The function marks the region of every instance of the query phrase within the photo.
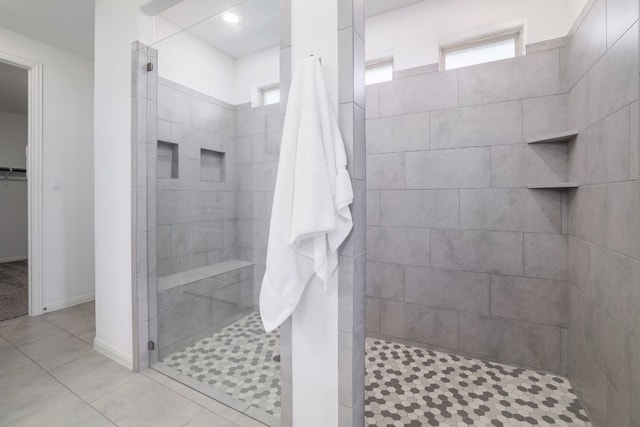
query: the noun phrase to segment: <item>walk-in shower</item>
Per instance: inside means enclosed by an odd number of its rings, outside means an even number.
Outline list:
[[[257,312],[257,300],[265,263],[267,237],[283,121],[279,104],[280,60],[280,15],[278,1],[248,0],[223,11],[212,5],[195,8],[181,3],[155,17],[156,42],[149,48],[138,44],[137,67],[144,79],[141,83],[147,104],[147,131],[146,158],[149,242],[148,246],[149,294],[149,366],[222,403],[270,425],[280,425],[280,341],[278,332],[265,334]]]

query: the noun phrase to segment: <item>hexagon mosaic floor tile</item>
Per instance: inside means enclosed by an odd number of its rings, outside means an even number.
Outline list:
[[[366,342],[365,418],[367,426],[391,426],[395,427],[434,426],[448,427],[483,426],[592,426],[566,378],[502,364],[488,362],[367,337]],[[243,401],[272,416],[280,417],[280,387],[279,336],[277,332],[265,333],[258,313],[252,313],[241,320],[165,359],[161,364],[237,399]]]
[[[245,402],[273,416],[280,416],[280,385],[279,348],[280,338],[277,331],[266,333],[263,328],[259,313],[253,313],[212,335],[166,358],[161,364],[208,385],[234,398]]]
[[[566,378],[496,363],[492,363],[390,342],[368,338],[366,348],[366,389],[365,416],[367,426],[456,426],[592,426]]]

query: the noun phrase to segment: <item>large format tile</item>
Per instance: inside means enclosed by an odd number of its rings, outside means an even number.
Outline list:
[[[569,235],[568,246],[568,279],[570,283],[584,295],[590,295],[590,244],[580,239],[579,239]]]
[[[523,103],[523,134],[525,139],[538,137],[568,130],[568,97],[564,94],[537,98],[524,99]]]
[[[605,51],[607,47],[606,38],[606,0],[597,0],[574,34],[569,40],[566,46],[561,50],[562,54],[562,89],[567,92],[600,57]]]
[[[640,263],[636,260],[632,259],[597,246],[592,246],[590,259],[591,273],[590,281],[591,297],[595,304],[617,321],[628,331],[633,334],[636,338],[640,338],[640,310],[636,309],[640,306],[640,286],[638,286],[638,278],[640,274]]]
[[[560,59],[559,50],[555,49],[509,59],[459,69],[459,97],[461,106],[491,103],[558,94],[560,90]]]
[[[1,337],[0,338],[0,375],[24,367],[33,363],[31,360],[10,343]]]
[[[385,335],[432,345],[443,348],[456,349],[458,345],[458,313],[454,311],[442,310],[430,308],[420,305],[387,300],[380,300],[380,332]]]
[[[425,266],[429,264],[429,239],[430,229],[391,227],[368,227],[367,232],[367,260],[390,263],[412,265]]]
[[[366,295],[371,297],[400,300],[404,300],[404,266],[396,264],[392,264],[373,262],[367,262],[366,271]]]
[[[184,425],[196,416],[201,410],[199,406],[165,387],[144,376],[138,376],[124,385],[116,389],[94,402],[93,406],[111,421],[120,426],[136,426],[147,425],[172,427]]]
[[[608,386],[606,378],[589,357],[586,351],[578,344],[573,340],[571,340],[569,350],[569,378],[576,393],[580,396],[581,401],[588,413],[593,424],[597,426],[606,426],[607,410],[607,392]]]
[[[77,337],[83,336],[91,332],[95,332],[95,314],[88,311],[78,306],[74,306],[69,308],[49,313],[43,316],[48,321],[58,326],[73,335]]]
[[[568,295],[567,282],[537,279],[522,277],[493,275],[491,279],[491,315],[494,316],[554,326],[568,327]]]
[[[33,363],[22,368],[10,371],[0,375],[0,417],[0,425],[5,425],[22,417],[35,410],[44,406],[65,395],[69,394],[68,390],[55,380],[47,373]]]
[[[514,275],[521,275],[523,271],[523,233],[449,230],[431,230],[431,259],[433,267],[480,272]]]
[[[489,314],[490,300],[490,274],[431,268],[405,266],[405,301],[432,307],[485,314]]]
[[[638,213],[640,210],[640,186],[636,180],[631,182],[608,184],[607,189],[607,247],[615,251],[637,259],[640,258],[640,217]]]
[[[562,234],[524,233],[524,275],[530,277],[563,281],[568,279],[567,269],[568,263],[568,243],[567,236]]]
[[[379,224],[385,226],[419,227],[430,228],[457,228],[459,223],[458,209],[459,205],[458,190],[394,190],[390,191],[382,190],[379,196]]]
[[[607,0],[606,5],[607,31],[607,46],[609,47],[613,45],[617,40],[638,18],[638,9],[639,5],[637,1],[633,0]]]
[[[368,189],[401,189],[405,187],[405,159],[403,153],[394,153],[390,154],[382,154],[368,155],[366,168],[367,186]]]
[[[474,190],[460,190],[460,229],[507,231],[562,233],[562,212],[561,195],[556,191],[533,191],[526,189],[478,189]]]
[[[425,150],[429,149],[429,113],[418,113],[399,116],[368,119],[366,123],[366,128],[367,142],[366,140],[367,154],[384,153]]]
[[[522,142],[523,136],[523,107],[521,101],[508,102],[435,111],[431,113],[431,148],[435,149],[514,144]]]
[[[490,148],[475,148],[410,152],[406,154],[405,162],[406,172],[406,188],[419,189],[481,188],[490,186]]]
[[[63,397],[54,401],[42,408],[8,425],[11,427],[33,427],[37,426],[60,427],[109,427],[114,425],[89,405],[74,395],[66,393]]]
[[[585,340],[584,344],[588,354],[615,389],[624,404],[628,409],[632,409],[633,395],[632,388],[634,369],[633,350],[634,340],[628,332],[617,324],[613,319],[591,304],[587,306],[585,329]]]
[[[57,334],[64,332],[58,327],[40,317],[24,316],[18,318],[2,322],[0,322],[0,335],[16,346],[21,346],[27,343],[39,340]]]
[[[460,313],[460,350],[482,357],[488,357],[509,363],[514,363],[559,373],[560,367],[560,328],[512,320],[481,316],[473,314]]]
[[[606,219],[607,207],[606,201],[607,185],[589,185],[570,192],[568,197],[569,205],[568,217],[569,225],[569,234],[598,245],[605,246],[606,244],[607,223]]]
[[[129,370],[96,352],[92,352],[75,360],[60,366],[51,370],[51,374],[55,377],[67,387],[87,402],[92,402],[109,392],[117,388],[133,378],[134,374]]]
[[[526,187],[529,183],[552,182],[560,182],[567,181],[568,173],[568,150],[565,144],[515,144],[491,147],[491,187]]]
[[[226,427],[234,427],[238,425],[233,423],[232,422],[212,413],[205,410],[201,410],[201,412],[197,415],[183,427],[209,427],[213,426]]]
[[[77,359],[80,357],[92,352],[91,346],[76,337],[65,332],[61,332],[20,346],[20,350],[45,369],[51,369],[66,363]]]
[[[379,116],[394,116],[404,114],[429,111],[440,109],[458,107],[458,98],[457,70],[444,72],[424,74],[379,84]]]

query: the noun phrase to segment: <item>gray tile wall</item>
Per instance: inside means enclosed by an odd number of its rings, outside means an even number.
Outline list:
[[[157,189],[156,201],[157,219],[157,270],[160,277],[236,258],[238,237],[238,227],[236,213],[236,190],[234,136],[234,108],[230,105],[160,77],[158,83],[157,140],[177,144],[178,162],[178,178],[160,177],[155,178]],[[221,182],[203,180],[201,176],[201,148],[225,153],[225,180]],[[172,160],[164,157],[157,161],[166,162]]]
[[[236,154],[235,163],[237,187],[235,212],[236,216],[237,248],[237,258],[255,263],[255,289],[259,289],[264,275],[266,263],[266,253],[272,204],[273,200],[284,117],[281,113],[279,104],[251,108],[250,104],[243,104],[235,107],[235,138],[234,143]]]
[[[562,92],[560,77],[562,43],[550,43],[528,56],[444,72],[434,72],[432,68],[417,69],[415,73],[398,73],[395,80],[367,87],[367,333],[485,358],[556,372],[565,372],[568,314],[566,198],[560,191],[527,190],[528,182],[567,181],[569,158],[567,144],[525,144],[526,139],[567,129],[569,98]]]
[[[638,2],[634,0],[598,0],[589,2],[587,14],[578,22],[561,53],[563,89],[568,92],[570,126],[581,132],[569,149],[569,178],[581,182],[580,188],[569,193],[568,213],[569,343],[569,374],[572,384],[596,426],[640,426],[640,228],[638,212],[640,208],[638,110]]]

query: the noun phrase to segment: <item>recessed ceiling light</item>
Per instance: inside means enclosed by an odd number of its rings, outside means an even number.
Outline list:
[[[223,18],[226,22],[234,24],[239,22],[239,16],[234,13],[228,12],[223,15]]]

